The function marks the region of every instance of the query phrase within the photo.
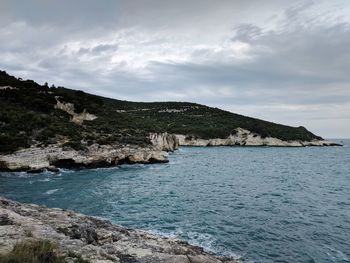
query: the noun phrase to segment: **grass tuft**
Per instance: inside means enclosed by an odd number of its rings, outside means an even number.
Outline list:
[[[19,242],[15,245],[12,251],[4,255],[0,255],[0,263],[66,263],[65,257],[61,256],[57,254],[57,249],[58,251],[57,245],[47,240],[28,240]],[[89,261],[83,259],[80,255],[74,254],[73,259],[75,263],[89,263]],[[71,254],[67,256],[72,256]]]

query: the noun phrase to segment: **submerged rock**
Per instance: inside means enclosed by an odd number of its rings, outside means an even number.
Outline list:
[[[233,258],[219,257],[206,252],[202,248],[190,245],[186,242],[173,239],[165,238],[148,233],[144,231],[124,228],[113,224],[108,221],[76,213],[71,211],[28,204],[23,204],[5,199],[0,197],[0,253],[5,253],[11,251],[16,243],[25,240],[38,240],[45,239],[57,244],[59,252],[64,255],[69,255],[76,254],[91,262],[125,262],[144,263],[161,262],[192,263],[196,262],[205,263],[238,263]]]
[[[40,173],[44,172],[45,169],[43,168],[40,168],[36,169],[31,169],[26,172],[28,173],[32,173],[33,174]]]
[[[51,165],[45,169],[47,169],[47,170],[51,172],[58,173],[60,171],[59,168],[56,167],[52,165]]]

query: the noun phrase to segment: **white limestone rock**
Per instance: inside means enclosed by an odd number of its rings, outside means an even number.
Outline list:
[[[168,162],[168,155],[166,151],[150,148],[143,148],[135,146],[101,145],[93,144],[83,151],[78,151],[71,149],[64,150],[60,145],[52,145],[45,147],[34,147],[23,149],[7,155],[0,155],[0,171],[35,171],[39,172],[44,169],[53,170],[57,167],[64,168],[92,168],[113,166],[126,163],[127,164],[140,163],[144,164],[153,163],[161,163]]]
[[[56,97],[57,103],[55,106],[56,109],[59,109],[64,111],[71,115],[71,121],[77,124],[82,124],[84,120],[85,121],[91,121],[97,118],[97,116],[89,113],[85,110],[81,113],[76,113],[75,111],[74,104],[70,103],[62,102],[57,99]]]
[[[151,133],[150,132],[149,137],[151,143],[155,148],[156,149],[164,151],[172,151],[176,150],[179,146],[179,141],[175,135],[174,134],[162,133]]]
[[[197,138],[190,136],[179,134],[175,134],[180,146],[231,146],[235,145],[242,146],[263,146],[286,147],[293,147],[316,146],[333,146],[338,144],[333,142],[324,140],[300,141],[299,140],[285,141],[277,138],[269,137],[262,138],[259,134],[251,132],[248,130],[240,128],[236,128],[234,133],[230,135],[226,138],[217,138],[205,139]]]

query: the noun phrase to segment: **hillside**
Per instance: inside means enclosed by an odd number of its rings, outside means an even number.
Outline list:
[[[239,127],[250,131],[265,137],[272,137],[287,141],[292,140],[309,141],[322,138],[315,135],[303,127],[292,127],[265,121],[198,104],[185,102],[156,102],[150,103],[125,101],[105,98],[80,91],[59,87],[38,84],[32,80],[24,80],[11,76],[4,71],[0,71],[0,153],[9,153],[32,145],[45,146],[59,142],[68,147],[78,150],[96,143],[100,145],[117,144],[123,145],[128,144],[146,146],[150,144],[148,137],[149,133],[161,133],[165,132],[190,136],[203,139],[216,138],[225,138],[236,131],[233,131]]]

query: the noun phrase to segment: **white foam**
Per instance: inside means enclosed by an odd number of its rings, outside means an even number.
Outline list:
[[[60,190],[61,189],[53,189],[46,191],[45,194],[50,195]]]
[[[213,245],[213,244],[215,241],[214,237],[212,235],[205,233],[204,233],[192,232],[192,231],[187,233],[189,239],[189,243],[194,245],[203,247],[205,250],[216,253],[215,252],[215,249]]]
[[[175,239],[181,239],[181,236],[183,232],[182,233],[181,229],[177,229],[174,231],[164,232],[157,230],[148,230],[149,233],[165,237]]]
[[[215,239],[212,235],[205,233],[192,232],[188,232],[187,235],[179,228],[175,230],[174,231],[164,232],[157,230],[148,230],[149,233],[165,237],[174,239],[185,240],[190,244],[196,246],[202,247],[205,251],[216,254],[220,254],[224,256],[230,257],[237,260],[242,258],[243,257],[233,252],[227,251],[225,252],[219,251],[214,247]],[[187,236],[188,238],[185,237]],[[246,262],[249,263],[251,262]]]
[[[330,260],[336,261],[340,259],[343,261],[348,262],[349,262],[349,258],[341,251],[334,248],[326,245],[326,249],[330,250],[330,252],[326,252],[326,254],[332,259]]]
[[[52,180],[50,178],[47,178],[39,180],[39,182],[48,182]]]

